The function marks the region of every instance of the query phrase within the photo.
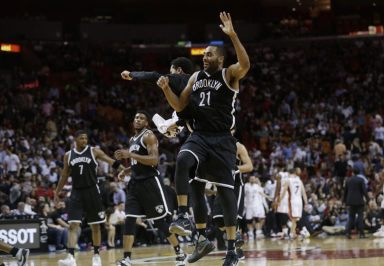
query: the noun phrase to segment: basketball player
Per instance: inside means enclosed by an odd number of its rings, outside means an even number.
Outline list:
[[[269,197],[264,193],[264,189],[261,185],[260,180],[255,176],[251,176],[248,182],[244,185],[245,201],[245,217],[247,222],[248,232],[248,239],[253,241],[254,237],[254,230],[253,221],[256,220],[256,235],[260,238],[264,237],[262,230],[264,223],[266,215],[265,209],[268,208],[267,202],[264,199]]]
[[[290,238],[294,240],[297,236],[296,233],[296,229],[297,221],[302,217],[303,207],[303,199],[306,207],[308,200],[307,202],[307,197],[304,186],[300,178],[301,172],[300,168],[294,168],[290,170],[288,181],[289,182],[285,182],[284,187],[282,193],[282,197],[283,199],[289,190],[289,198],[290,214],[289,216],[292,222]]]
[[[158,140],[151,130],[147,129],[150,119],[149,115],[144,111],[140,111],[136,113],[133,124],[135,131],[135,135],[130,140],[129,145],[129,149],[123,149],[115,151],[115,156],[118,160],[130,158],[131,164],[130,170],[131,174],[131,179],[128,185],[126,204],[126,216],[123,242],[124,254],[124,258],[118,262],[118,266],[131,266],[131,256],[134,240],[136,219],[140,217],[143,218],[153,220],[156,227],[165,234],[168,240],[172,245],[176,254],[176,265],[185,265],[184,262],[186,256],[181,248],[175,235],[169,232],[169,225],[165,220],[168,215],[171,215],[165,197],[163,186],[158,177],[159,173],[156,168],[159,159],[158,150]],[[124,171],[118,175],[121,180],[126,173]]]
[[[185,88],[191,75],[193,71],[194,66],[191,60],[185,57],[177,57],[171,61],[170,74],[165,75],[169,78],[169,85],[172,90],[176,95],[180,95],[181,91]],[[170,132],[177,127],[175,127],[175,122],[177,126],[183,126],[187,122],[186,120],[191,118],[191,111],[189,107],[176,114],[176,119],[169,119],[165,121],[161,121],[157,122],[154,115],[153,120],[158,128],[159,132],[169,137],[174,137],[176,132]],[[121,73],[121,77],[125,80],[139,80],[153,82],[155,83],[162,75],[157,72],[133,71],[129,71],[125,70]],[[181,201],[180,205],[184,205]],[[164,125],[166,128],[162,129]],[[181,196],[179,195],[179,201]]]
[[[26,265],[30,251],[29,249],[20,249],[13,246],[7,244],[0,240],[0,251],[10,254],[15,258],[17,259],[17,264],[18,266],[22,266]],[[5,264],[1,262],[0,261],[0,266],[5,266]]]
[[[220,12],[220,18],[222,22],[221,29],[229,36],[236,51],[238,62],[231,65],[227,68],[223,68],[224,54],[222,47],[216,46],[208,46],[205,50],[203,58],[204,70],[194,73],[189,80],[188,84],[179,97],[173,93],[168,84],[168,77],[162,77],[158,80],[158,84],[162,89],[170,105],[177,111],[182,111],[189,102],[195,105],[193,127],[194,131],[181,148],[178,156],[182,167],[176,167],[176,176],[179,182],[187,186],[190,171],[201,163],[205,161],[204,178],[195,178],[191,184],[192,195],[195,201],[194,210],[196,226],[198,233],[198,239],[195,250],[192,255],[188,257],[188,262],[195,262],[215,248],[213,244],[206,238],[206,231],[207,214],[204,197],[205,186],[204,182],[210,182],[216,185],[222,201],[228,244],[228,251],[223,265],[237,265],[238,257],[235,251],[236,223],[237,213],[236,198],[233,190],[234,186],[233,174],[236,170],[236,141],[229,131],[235,126],[234,107],[235,99],[239,89],[239,80],[245,76],[250,67],[249,58],[233,27],[230,15],[225,12]],[[179,217],[169,228],[184,228],[185,217]]]
[[[287,225],[289,218],[288,216],[289,210],[288,193],[285,193],[284,197],[282,197],[283,188],[287,185],[285,184],[288,183],[289,173],[284,171],[281,171],[277,173],[276,178],[276,187],[274,199],[273,208],[274,209],[276,213],[276,217],[279,228],[282,232],[280,234],[281,238],[289,237],[288,234],[288,229]]]
[[[80,130],[75,133],[75,147],[69,151],[64,155],[64,167],[62,171],[62,175],[57,186],[55,193],[55,202],[59,203],[59,195],[69,176],[72,178],[72,190],[69,202],[68,215],[69,230],[68,245],[68,254],[66,258],[58,262],[60,266],[76,266],[76,261],[74,257],[74,251],[78,236],[77,235],[83,217],[85,217],[92,230],[92,237],[94,249],[94,254],[92,260],[92,266],[101,266],[101,259],[99,255],[99,249],[101,242],[100,224],[105,222],[105,216],[99,188],[97,185],[97,168],[98,164],[97,160],[101,160],[107,163],[115,169],[120,171],[125,169],[119,162],[109,157],[100,149],[88,145],[88,136],[85,131]]]
[[[187,84],[193,70],[193,64],[190,59],[183,57],[179,57],[171,61],[170,74],[166,75],[169,80],[169,85],[172,90],[178,97]],[[192,234],[192,227],[188,215],[188,188],[187,181],[181,182],[181,179],[176,176],[175,181],[175,186],[177,195],[178,209],[178,214],[184,221],[184,228],[178,228],[182,230],[175,231],[180,235],[185,236]],[[156,81],[162,76],[156,72],[130,72],[126,70],[121,73],[122,78],[125,80],[137,80]],[[191,126],[188,120],[192,118],[193,106],[189,105],[181,111],[176,113],[179,119],[176,123],[176,126],[182,126],[185,124],[190,131],[192,131]],[[174,120],[170,119],[163,121],[157,121],[154,116],[153,120],[160,132],[168,136],[176,136],[170,131],[176,127],[174,127]],[[176,162],[176,168],[181,168],[180,163],[179,156]],[[189,178],[193,179],[195,171],[191,171],[192,176]],[[167,130],[162,130],[163,125],[166,125]],[[171,121],[171,123],[167,122]]]
[[[238,231],[239,229],[240,220],[243,218],[244,204],[244,184],[242,174],[244,173],[248,173],[253,171],[253,165],[252,161],[249,156],[248,152],[245,146],[239,142],[236,143],[237,150],[236,154],[237,162],[236,162],[238,170],[236,171],[235,180],[235,185],[234,189],[237,201],[237,205],[238,209],[237,216],[238,218],[237,225]],[[223,209],[221,204],[220,196],[216,196],[214,203],[213,214],[213,218],[216,224],[222,232],[225,230],[223,216]],[[235,245],[237,254],[240,259],[244,259],[244,253],[242,247],[244,243],[239,230],[237,233]],[[234,132],[233,130],[232,134],[233,136]]]

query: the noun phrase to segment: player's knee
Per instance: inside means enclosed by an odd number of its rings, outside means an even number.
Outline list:
[[[216,225],[219,229],[224,228],[225,224],[224,226],[224,221],[223,217],[217,217],[213,219]]]
[[[77,223],[71,222],[73,223],[69,223],[69,231],[76,231],[77,233],[78,228],[79,230],[80,224],[81,223]]]
[[[124,234],[125,235],[134,235],[135,233],[136,218],[132,217],[128,217],[125,219]]]
[[[189,152],[180,152],[177,157],[177,165],[182,167],[185,168],[189,168],[193,167],[196,163],[196,160],[194,156]]]
[[[90,227],[93,232],[101,230],[100,229],[100,224],[90,224]]]

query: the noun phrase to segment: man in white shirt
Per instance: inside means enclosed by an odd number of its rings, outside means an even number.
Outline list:
[[[18,156],[14,153],[13,152],[12,153],[13,149],[12,147],[8,147],[6,150],[6,155],[4,159],[4,170],[6,174],[9,174],[18,176],[20,172],[21,166],[20,160]]]
[[[248,233],[248,240],[254,240],[254,235],[253,230],[254,232],[253,220],[257,218],[256,229],[256,237],[262,237],[264,236],[261,230],[265,220],[266,214],[265,210],[268,206],[265,200],[268,196],[264,192],[263,188],[260,183],[260,180],[254,176],[251,176],[248,183],[246,183],[244,187],[245,199],[244,198],[245,216],[247,221]]]

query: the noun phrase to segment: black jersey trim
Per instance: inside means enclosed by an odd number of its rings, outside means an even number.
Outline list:
[[[143,128],[141,132],[136,136],[134,136],[131,138],[135,141],[141,137],[141,136],[149,129]]]
[[[98,162],[95,157],[93,151],[94,147],[90,147],[91,155],[93,160],[96,165],[96,169],[98,166]]]
[[[79,155],[83,154],[88,148],[90,146],[86,145],[86,147],[80,152],[76,151],[76,148],[73,149],[74,152]]]
[[[237,94],[239,93],[239,91],[234,89],[235,88],[232,88],[226,79],[225,72],[226,74],[227,68],[223,68],[222,71],[222,77],[225,83],[230,90]]]

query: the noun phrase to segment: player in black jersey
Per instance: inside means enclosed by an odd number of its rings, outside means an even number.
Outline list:
[[[172,90],[178,97],[187,84],[190,77],[193,71],[193,64],[190,59],[183,57],[179,57],[171,60],[170,74],[166,75],[169,80],[169,85]],[[183,182],[179,182],[179,180],[176,176],[175,181],[175,185],[177,194],[178,210],[178,214],[186,218],[186,230],[176,232],[180,235],[190,235],[192,232],[191,226],[188,218],[188,186]],[[186,126],[191,132],[191,124],[187,121],[193,117],[193,106],[188,104],[188,107],[183,109],[181,112],[177,113],[179,119],[174,126],[174,120],[169,119],[162,123],[167,129],[167,131],[161,129],[155,120],[155,116],[153,119],[158,128],[160,133],[171,135],[174,136],[171,131],[180,126]],[[161,74],[154,72],[131,72],[126,70],[121,73],[122,78],[125,80],[141,80],[155,82],[161,77]],[[191,171],[192,176],[189,178],[194,178],[195,171]],[[179,165],[180,161],[176,161],[176,165]],[[170,123],[166,122],[170,121]]]
[[[237,151],[236,153],[237,157],[237,162],[236,164],[238,169],[236,172],[234,189],[237,201],[238,213],[237,211],[238,222],[237,226],[239,226],[240,221],[243,217],[244,205],[244,184],[242,174],[244,173],[248,173],[253,171],[253,165],[252,161],[249,156],[248,152],[245,146],[239,142],[236,143]],[[226,229],[224,227],[223,212],[222,204],[219,194],[215,199],[214,203],[213,212],[213,218],[216,224],[222,232]],[[244,254],[242,248],[244,242],[239,231],[237,233],[235,245],[236,247],[236,252],[240,260],[244,258]]]
[[[181,91],[185,88],[191,75],[193,71],[194,66],[191,60],[185,57],[177,57],[171,61],[170,74],[165,75],[169,78],[169,85],[172,90],[176,95],[180,95]],[[191,114],[192,110],[188,107],[176,114],[179,119],[176,123],[174,119],[169,119],[165,125],[167,129],[162,129],[163,125],[158,125],[154,119],[156,125],[161,133],[167,136],[174,136],[177,128],[174,124],[175,122],[177,126],[184,126],[187,120],[191,118]],[[153,72],[139,71],[129,71],[125,70],[121,73],[121,77],[125,80],[132,80],[147,81],[155,83],[162,75],[160,73],[152,71]]]
[[[109,157],[100,149],[88,145],[88,134],[84,131],[80,130],[75,133],[75,147],[66,153],[64,157],[64,167],[62,171],[62,175],[57,186],[55,193],[55,202],[59,202],[59,195],[69,176],[72,178],[72,190],[68,206],[68,223],[70,224],[68,242],[68,256],[63,260],[59,260],[59,266],[76,266],[76,261],[74,257],[74,249],[78,238],[77,234],[83,217],[85,217],[92,230],[92,235],[94,250],[94,255],[92,259],[92,266],[101,266],[101,259],[99,255],[99,249],[101,242],[100,224],[105,222],[105,214],[103,208],[100,191],[97,185],[97,168],[98,164],[97,160],[101,160],[106,162],[116,170],[121,171],[125,169],[119,162]]]
[[[231,65],[227,68],[223,68],[224,58],[223,48],[216,46],[208,46],[205,50],[203,60],[205,70],[194,73],[189,80],[188,84],[179,97],[173,93],[169,86],[167,77],[162,77],[158,80],[158,84],[162,89],[170,105],[177,111],[181,111],[190,103],[195,105],[193,125],[194,131],[182,147],[178,156],[181,163],[176,169],[176,176],[181,183],[188,184],[189,172],[197,166],[204,162],[206,166],[202,176],[208,179],[195,178],[192,184],[192,193],[195,201],[194,210],[196,225],[199,236],[194,253],[188,259],[189,263],[196,261],[213,250],[214,246],[206,237],[207,212],[204,197],[204,182],[210,182],[216,184],[223,203],[223,210],[228,242],[228,251],[223,265],[237,265],[238,257],[235,251],[236,223],[237,213],[236,198],[233,190],[234,186],[233,174],[236,166],[236,141],[229,131],[235,125],[234,110],[235,99],[239,89],[239,80],[245,76],[251,66],[247,53],[233,28],[231,18],[228,13],[220,12],[220,18],[222,22],[221,28],[223,32],[229,36],[236,51],[238,62]],[[180,216],[175,222],[173,228],[183,228],[185,219]]]
[[[168,240],[174,248],[176,255],[176,265],[185,265],[184,261],[186,256],[181,248],[175,235],[170,233],[168,229],[169,225],[165,220],[167,216],[171,214],[168,208],[162,183],[158,177],[159,173],[156,168],[159,159],[158,150],[158,140],[151,130],[147,129],[149,122],[149,115],[144,111],[140,111],[136,113],[134,120],[135,135],[129,140],[129,149],[120,149],[114,153],[117,160],[130,158],[131,164],[130,169],[118,174],[121,180],[125,174],[130,174],[131,179],[128,184],[128,188],[126,200],[126,218],[123,242],[124,254],[124,258],[117,263],[121,266],[131,266],[131,255],[134,238],[136,219],[142,217],[154,221],[155,226],[166,235]]]

